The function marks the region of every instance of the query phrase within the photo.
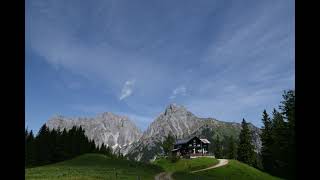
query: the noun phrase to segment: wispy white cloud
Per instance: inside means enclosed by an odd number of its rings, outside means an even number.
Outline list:
[[[120,94],[119,100],[122,100],[128,97],[132,94],[133,90],[133,87],[135,83],[135,80],[129,80],[127,81],[126,81],[121,91],[121,96]]]
[[[184,96],[188,95],[186,94],[187,90],[185,86],[179,86],[181,87],[177,87],[177,88],[173,90],[172,95],[168,98],[172,99],[176,98],[178,95]]]

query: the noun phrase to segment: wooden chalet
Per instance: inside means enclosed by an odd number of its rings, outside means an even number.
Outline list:
[[[201,139],[195,136],[196,137],[194,137],[187,139],[177,140],[174,145],[174,149],[171,152],[176,155],[179,156],[203,156],[208,154],[208,147],[210,143],[207,139]]]

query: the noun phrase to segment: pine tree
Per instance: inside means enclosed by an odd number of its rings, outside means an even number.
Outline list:
[[[164,141],[163,141],[161,145],[165,154],[165,155],[169,155],[169,153],[173,148],[173,147],[175,140],[174,136],[173,136],[170,134],[168,134]]]
[[[234,136],[230,136],[228,146],[228,152],[227,157],[230,159],[237,159],[237,145],[233,137]]]
[[[291,172],[296,172],[296,153],[295,132],[295,92],[294,90],[290,90],[288,91],[284,91],[284,94],[282,95],[283,99],[283,101],[281,101],[281,105],[279,107],[284,118],[287,122],[287,140],[288,138],[287,145],[287,161],[288,165],[287,170],[286,177],[290,179],[294,179],[294,173]]]
[[[35,143],[35,139],[32,129],[29,134],[28,150],[29,158],[29,163],[31,166],[35,164],[36,162],[36,154]]]
[[[107,145],[106,154],[106,155],[110,157],[112,154],[112,150],[109,145],[108,147]]]
[[[272,171],[275,175],[283,177],[286,173],[287,171],[288,161],[287,156],[288,146],[288,142],[287,125],[281,113],[279,113],[275,108],[273,111],[273,119],[272,134],[273,144],[271,147],[272,156],[273,160],[273,169]]]
[[[248,122],[247,124],[244,118],[241,125],[242,127],[239,137],[239,143],[238,147],[237,156],[238,160],[247,164],[253,166],[255,162],[254,161],[254,147],[251,142],[252,142],[252,138],[250,130],[248,126]]]
[[[25,166],[27,167],[29,163],[28,148],[28,136],[29,134],[27,129],[25,129]]]
[[[261,153],[262,159],[263,168],[268,172],[271,172],[273,168],[273,160],[271,148],[273,144],[272,133],[272,122],[267,113],[265,109],[263,112],[263,116],[262,121],[264,125],[262,128],[260,136],[262,143]]]
[[[107,149],[106,147],[103,142],[99,149],[99,153],[104,154],[105,156]]]
[[[40,129],[37,136],[35,142],[36,140],[36,145],[37,163],[38,165],[42,165],[50,163],[51,155],[53,154],[50,154],[50,142],[49,131],[48,127],[44,124]]]
[[[223,154],[222,149],[222,144],[220,140],[218,135],[217,135],[213,142],[214,146],[214,154],[216,158],[222,158],[222,152]]]

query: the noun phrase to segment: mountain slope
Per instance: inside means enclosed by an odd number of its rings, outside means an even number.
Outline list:
[[[136,160],[147,161],[151,160],[155,158],[157,154],[162,153],[162,149],[160,145],[168,134],[174,135],[177,139],[188,138],[194,136],[200,136],[208,138],[213,137],[214,134],[219,134],[221,137],[233,135],[236,139],[241,131],[241,123],[225,122],[221,121],[211,118],[200,118],[188,111],[185,107],[174,104],[170,104],[165,110],[165,111],[158,116],[155,121],[151,123],[147,130],[143,133],[142,137],[136,142],[131,145],[129,152],[129,158],[132,158]],[[261,142],[259,136],[260,130],[256,127],[250,124],[250,128],[253,133],[253,143],[256,147],[256,151],[260,151],[261,146]]]
[[[90,139],[94,140],[96,144],[100,146],[103,143],[111,147],[115,151],[120,149],[120,153],[127,154],[128,148],[132,143],[137,141],[142,135],[141,131],[137,128],[135,124],[129,120],[127,116],[121,116],[108,112],[100,114],[96,117],[92,118],[67,118],[62,116],[58,116],[51,119],[47,121],[46,125],[51,129],[61,129],[66,128],[67,130],[72,128],[72,126],[81,126],[85,131],[86,136]]]

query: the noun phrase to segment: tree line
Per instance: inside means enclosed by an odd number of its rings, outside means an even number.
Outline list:
[[[253,143],[252,145],[253,140],[252,133],[247,122],[243,118],[241,125],[241,131],[237,139],[232,136],[227,136],[221,137],[208,129],[205,129],[204,134],[212,142],[209,147],[209,151],[212,150],[216,158],[235,159],[276,176],[288,179],[295,179],[296,163],[295,123],[295,90],[284,91],[282,95],[283,99],[280,103],[279,110],[273,109],[272,118],[267,114],[266,110],[263,111],[262,116],[263,127],[261,129],[260,139],[262,143],[261,152],[256,152]],[[176,139],[172,136],[168,136],[162,144],[165,154],[169,154]]]
[[[244,118],[242,122],[242,129],[239,136],[239,141],[236,145],[231,141],[229,148],[229,157],[219,151],[219,141],[215,143],[217,147],[214,150],[215,154],[219,156],[226,157],[230,159],[236,159],[247,164],[255,167],[276,176],[288,179],[295,179],[296,161],[295,127],[295,90],[290,90],[284,92],[282,96],[284,100],[280,101],[279,110],[273,109],[272,116],[271,118],[265,110],[263,111],[262,116],[263,128],[262,126],[260,137],[262,143],[261,152],[259,153],[255,152],[252,143],[252,134]],[[233,146],[237,149],[235,154],[234,148],[230,148]]]
[[[31,167],[38,166],[62,161],[73,158],[79,155],[86,153],[99,153],[104,154],[111,157],[122,158],[124,157],[121,154],[115,155],[112,152],[111,148],[103,144],[100,147],[96,145],[94,141],[88,139],[83,128],[74,126],[68,130],[64,129],[62,130],[50,129],[44,124],[40,129],[36,136],[34,135],[32,129],[31,131],[25,130],[25,167]]]
[[[264,170],[274,175],[288,179],[295,179],[296,165],[296,154],[295,131],[295,90],[284,91],[283,100],[279,106],[279,111],[273,108],[272,117],[270,117],[264,109],[262,121],[264,125],[262,128],[261,138],[262,144],[262,148],[261,153]]]
[[[242,129],[239,135],[238,144],[231,140],[223,146],[218,137],[213,141],[215,157],[221,158],[236,159],[247,164],[255,167],[276,176],[288,179],[295,179],[296,161],[295,127],[295,90],[284,91],[282,95],[283,99],[280,103],[279,110],[273,109],[272,116],[271,118],[265,110],[263,111],[262,116],[263,128],[262,126],[260,137],[262,143],[261,152],[259,153],[255,152],[252,139],[252,134],[245,119],[241,122]],[[226,146],[227,150],[224,152],[223,150]]]

